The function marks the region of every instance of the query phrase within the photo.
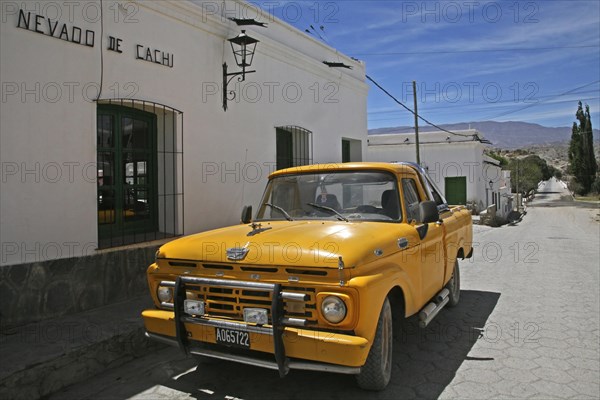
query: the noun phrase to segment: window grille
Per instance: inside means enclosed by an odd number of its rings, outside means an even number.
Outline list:
[[[277,170],[292,167],[312,164],[312,132],[303,128],[296,126],[285,126],[276,128],[277,166]]]
[[[183,151],[183,112],[172,107],[155,102],[133,99],[107,99],[98,101],[98,169],[98,248],[108,248],[184,235],[184,174]],[[111,158],[114,168],[110,168],[111,178],[106,175],[107,153]],[[107,126],[114,130],[111,137],[117,138],[114,143],[107,139]],[[113,195],[114,202],[107,201],[107,192]]]

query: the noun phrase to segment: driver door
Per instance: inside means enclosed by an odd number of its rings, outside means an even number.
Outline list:
[[[419,203],[424,200],[423,196],[419,193],[415,180],[411,178],[402,178],[403,203],[406,209],[405,213],[408,223],[414,222],[415,227],[419,234],[421,249],[420,269],[421,275],[421,294],[422,292],[421,304],[429,300],[441,290],[443,284],[445,268],[444,233],[444,229],[443,225],[436,222],[425,224],[421,224],[421,217],[419,211]]]

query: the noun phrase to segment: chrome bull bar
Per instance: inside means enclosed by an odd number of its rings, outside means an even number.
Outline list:
[[[299,293],[288,292],[282,291],[282,285],[277,283],[273,284],[269,283],[240,281],[220,279],[180,276],[174,281],[162,281],[159,285],[174,288],[173,303],[162,302],[161,306],[174,310],[176,329],[176,339],[178,347],[186,354],[197,354],[197,351],[190,351],[190,344],[185,326],[185,322],[202,325],[233,329],[269,335],[273,336],[275,363],[281,377],[288,375],[290,363],[286,355],[282,336],[285,326],[302,327],[306,326],[306,320],[297,318],[285,318],[284,313],[284,300],[299,301],[308,301],[308,295]],[[271,315],[271,327],[250,325],[236,322],[213,320],[203,317],[193,317],[184,313],[184,302],[186,298],[186,285],[197,285],[212,286],[241,289],[251,289],[269,291],[273,294],[270,307]]]
[[[267,360],[254,358],[241,355],[236,355],[202,348],[190,347],[190,354],[202,356],[216,359],[225,360],[279,371],[279,367],[276,362],[271,362]],[[355,375],[360,373],[361,367],[353,367],[310,361],[296,360],[292,359],[287,362],[288,369],[305,370],[323,372],[329,372],[342,374]],[[168,337],[148,332],[144,336],[167,345],[176,346],[178,345],[176,341]]]

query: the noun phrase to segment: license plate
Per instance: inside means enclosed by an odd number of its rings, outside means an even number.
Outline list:
[[[249,333],[247,332],[224,328],[216,328],[216,342],[223,345],[239,347],[249,349],[250,347]]]

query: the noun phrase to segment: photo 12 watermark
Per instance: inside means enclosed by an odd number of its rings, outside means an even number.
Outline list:
[[[82,319],[60,322],[50,320],[28,324],[20,327],[11,327],[0,323],[0,344],[7,342],[10,337],[12,343],[16,343],[27,346],[58,344],[69,347],[71,346],[78,347],[84,344],[97,343],[103,338],[119,336],[119,340],[121,344],[135,343],[141,341],[138,337],[131,335],[131,331],[130,327],[117,324],[99,324],[89,321]],[[111,351],[118,351],[114,349]]]
[[[101,91],[100,83],[96,82],[88,82],[66,81],[63,82],[53,81],[44,82],[40,81],[3,81],[1,84],[1,103],[12,103],[33,104],[48,103],[52,104],[61,103],[65,103],[72,104],[81,99],[89,103],[94,103],[97,99]],[[130,81],[120,82],[104,82],[102,90],[105,96],[117,99],[134,99],[140,90],[138,83]]]
[[[302,84],[291,81],[285,82],[267,81],[263,82],[247,81],[239,82],[235,81],[233,85],[227,88],[227,93],[234,93],[235,97],[229,100],[237,103],[241,102],[255,104],[255,103],[268,104],[280,103],[285,104],[294,104],[304,101],[313,103],[328,104],[336,104],[340,102],[339,93],[340,88],[339,83],[330,81],[326,82],[313,82],[309,84]],[[202,102],[205,103],[212,101],[221,101],[223,94],[222,83],[212,82],[202,82],[201,88]]]
[[[81,22],[92,24],[99,23],[103,18],[105,22],[133,24],[139,22],[140,5],[136,2],[130,1],[106,1],[101,2],[95,1],[8,1],[2,0],[0,4],[2,17],[1,22],[6,23],[13,19],[29,19],[29,23],[33,25],[33,30],[47,29],[54,32],[59,22],[63,23],[74,24]]]
[[[273,172],[277,170],[277,164],[275,161],[269,162],[260,162],[256,161],[244,162],[211,162],[209,161],[201,163],[201,183],[211,183],[257,183],[263,181]]]
[[[519,345],[538,343],[540,337],[539,333],[541,328],[538,323],[530,321],[516,321],[501,324],[494,321],[489,321],[483,326],[473,326],[471,323],[462,321],[441,321],[438,319],[429,324],[426,330],[414,324],[403,324],[400,330],[396,334],[399,341],[404,344],[443,343],[459,343],[463,342],[471,345],[479,341],[490,343],[496,343],[503,341]]]
[[[203,241],[200,246],[200,259],[219,259],[219,261],[228,262],[230,251],[235,249],[243,253],[243,261],[252,264],[274,264],[281,262],[292,265],[304,266],[306,262],[311,264],[338,265],[340,254],[340,247],[339,243],[332,241],[316,241],[308,243],[303,243],[292,241],[274,241],[239,243],[234,244],[223,242],[219,242]]]
[[[482,102],[487,103],[510,102],[520,104],[535,104],[540,100],[536,97],[540,91],[539,85],[535,82],[530,81],[526,82],[516,82],[502,83],[491,81],[484,82],[473,81],[451,82],[417,82],[417,97],[420,103],[468,103],[470,104]],[[414,96],[413,86],[412,82],[402,82],[402,102],[409,102],[413,100]]]
[[[480,266],[493,265],[499,267],[514,265],[529,264],[535,264],[539,263],[538,255],[540,251],[539,244],[534,241],[506,243],[500,243],[493,241],[482,242],[480,241],[474,241],[470,243],[444,243],[438,242],[432,245],[410,247],[400,253],[399,258],[403,264],[418,261],[422,263],[434,262],[435,263],[446,263],[453,262],[458,259],[461,263],[476,264]]]
[[[31,184],[38,184],[43,183],[47,184],[68,183],[97,183],[97,178],[98,164],[94,162],[66,161],[58,162],[26,162],[6,161],[0,163],[0,181],[4,184],[8,183]]]
[[[446,23],[450,24],[467,23],[493,23],[508,22],[516,24],[534,24],[539,22],[539,15],[540,7],[539,2],[529,1],[509,1],[503,2],[493,1],[489,2],[469,1],[403,1],[399,3],[402,23],[416,22],[425,23]]]
[[[247,2],[225,1],[209,1],[201,3],[202,11],[202,21],[206,22],[211,19],[218,19],[224,22],[233,18],[239,19],[254,20],[258,22],[272,22],[279,19],[291,24],[297,23],[301,21],[311,25],[316,23],[319,27],[323,24],[333,24],[339,22],[340,7],[340,3],[335,1],[251,1]]]
[[[1,265],[44,261],[48,261],[83,256],[93,255],[99,246],[96,242],[80,242],[74,241],[52,242],[44,242],[36,241],[32,242],[18,241],[7,241],[1,243]]]

